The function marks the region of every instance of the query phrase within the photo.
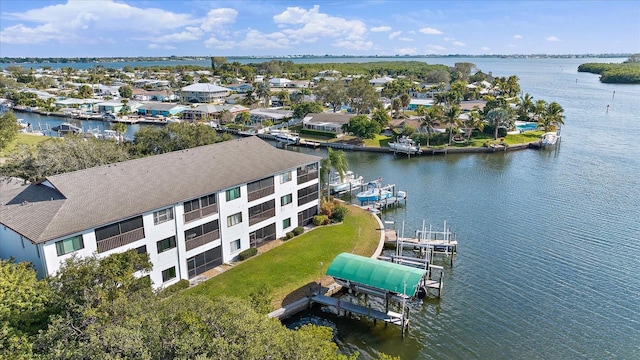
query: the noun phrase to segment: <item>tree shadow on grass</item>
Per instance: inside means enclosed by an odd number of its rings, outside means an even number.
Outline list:
[[[298,300],[309,296],[313,291],[313,294],[317,294],[320,286],[318,282],[310,282],[289,293],[282,301],[281,306],[285,306],[290,304]],[[327,288],[323,286],[320,290],[320,293],[323,294],[326,292]]]

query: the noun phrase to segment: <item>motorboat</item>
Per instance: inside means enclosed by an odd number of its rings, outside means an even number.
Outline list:
[[[558,139],[558,136],[556,132],[546,132],[548,133],[544,133],[541,137],[541,146],[544,147],[555,145]]]
[[[28,128],[29,127],[29,123],[25,122],[24,119],[18,118],[16,121],[21,130],[24,130]]]
[[[389,143],[389,148],[395,152],[405,153],[410,155],[414,154],[422,152],[421,151],[419,144],[417,144],[411,139],[406,136],[399,137],[395,142]]]
[[[56,132],[60,134],[78,134],[83,132],[82,128],[76,126],[70,123],[69,123],[64,122],[57,126],[51,128],[51,130]]]
[[[362,176],[358,176],[352,171],[346,171],[342,179],[337,172],[333,172],[329,181],[329,188],[331,193],[338,193],[344,191],[349,191],[349,190],[361,187],[364,183],[364,180]]]
[[[287,144],[296,144],[300,142],[300,138],[297,133],[283,132],[279,132],[274,135],[275,140],[280,143]]]
[[[367,184],[367,189],[363,191],[356,194],[356,198],[361,202],[373,202],[390,198],[393,194],[389,187],[381,185],[380,181],[372,181]]]

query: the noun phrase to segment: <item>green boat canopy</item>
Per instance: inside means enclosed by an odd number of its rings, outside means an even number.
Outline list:
[[[335,278],[355,284],[361,284],[366,286],[412,297],[416,294],[421,280],[426,274],[426,270],[419,269],[407,266],[346,253],[340,253],[333,261],[328,268],[326,274]]]

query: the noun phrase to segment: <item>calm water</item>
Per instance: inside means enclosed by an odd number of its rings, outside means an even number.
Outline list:
[[[398,327],[370,326],[365,322],[344,319],[320,312],[309,315],[323,315],[316,319],[336,328],[337,340],[344,351],[360,351],[362,359],[372,359],[380,351],[407,359],[640,359],[640,170],[640,86],[607,85],[599,83],[596,75],[577,73],[577,66],[585,61],[618,62],[625,59],[468,59],[442,58],[425,61],[450,65],[460,61],[471,61],[485,72],[500,76],[518,75],[523,90],[538,99],[560,102],[566,114],[561,145],[557,149],[480,155],[453,155],[407,159],[390,155],[347,153],[351,169],[368,179],[382,178],[409,192],[409,200],[405,207],[382,214],[382,219],[405,223],[406,233],[412,233],[423,221],[440,226],[445,219],[458,234],[459,252],[454,267],[446,269],[444,294],[440,300],[433,299],[413,310],[409,335],[402,340]],[[82,122],[83,128],[101,126],[101,122]]]
[[[409,159],[355,152],[346,154],[352,170],[368,179],[382,178],[409,192],[407,207],[383,213],[381,219],[405,223],[406,234],[410,234],[425,221],[440,227],[446,219],[461,243],[454,266],[446,270],[443,296],[413,310],[409,335],[402,340],[398,327],[369,326],[366,322],[343,319],[318,311],[309,315],[321,317],[336,329],[340,347],[348,351],[359,350],[363,359],[375,358],[378,351],[408,359],[613,359],[640,359],[640,135],[640,86],[602,85],[595,76],[576,72],[581,60],[546,59],[542,60],[474,59],[479,67],[496,75],[517,75],[524,91],[539,99],[560,102],[566,116],[560,148],[542,151],[530,150],[482,155],[452,155]]]

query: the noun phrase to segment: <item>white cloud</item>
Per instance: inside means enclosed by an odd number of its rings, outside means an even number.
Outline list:
[[[411,38],[405,37],[402,37],[398,38],[399,41],[410,42],[414,40]]]
[[[198,28],[192,27],[187,27],[184,31],[180,32],[153,38],[152,41],[156,43],[173,42],[183,42],[192,41],[200,39],[203,34],[202,30]]]
[[[513,36],[513,39],[519,40],[523,38],[521,35],[516,34],[516,35]]]
[[[401,31],[396,31],[390,34],[389,35],[389,39],[393,39],[400,35],[403,32]]]
[[[363,40],[355,41],[351,41],[339,40],[335,42],[334,41],[333,46],[346,48],[352,50],[364,51],[369,50],[373,47],[373,43],[370,41],[361,41]]]
[[[391,31],[391,27],[387,26],[381,26],[377,27],[373,27],[369,30],[372,32],[386,32]]]
[[[483,46],[480,48],[482,51],[486,51],[484,52],[490,51],[490,48],[485,46]]]
[[[428,51],[432,52],[437,51],[437,52],[446,50],[446,48],[442,46],[438,45],[428,45],[427,47]]]
[[[408,47],[410,48],[404,48],[396,49],[394,50],[396,54],[405,55],[413,55],[417,54],[417,49],[413,47]]]
[[[151,44],[147,47],[150,49],[165,49],[172,50],[176,49],[176,47],[169,45],[168,45]]]
[[[210,10],[201,25],[202,30],[207,31],[211,31],[219,28],[226,24],[235,23],[236,18],[238,13],[235,9],[227,8],[219,8]]]
[[[428,27],[426,28],[421,28],[419,31],[419,32],[430,35],[437,35],[442,34],[442,32],[438,30],[433,28]]]
[[[212,36],[204,42],[205,47],[209,48],[224,49],[242,48],[243,49],[286,49],[299,43],[295,41],[291,41],[290,37],[281,32],[277,32],[266,34],[250,28],[243,39],[239,41],[233,40],[220,40],[213,36]]]
[[[314,41],[322,37],[356,41],[361,41],[368,30],[362,21],[356,20],[349,20],[339,17],[330,16],[324,13],[319,12],[319,5],[314,5],[311,9],[307,10],[299,7],[289,7],[283,12],[273,17],[274,22],[278,24],[293,25],[303,25],[292,28],[287,28],[282,30],[283,33],[298,41],[312,42],[308,39],[314,39]]]
[[[454,45],[457,46],[466,46],[466,43],[459,41],[455,41],[451,43]]]
[[[0,36],[5,43],[24,44],[34,44],[54,41],[59,42],[81,41],[89,42],[94,40],[96,33],[102,33],[121,31],[131,33],[138,33],[161,34],[166,31],[196,24],[197,20],[189,15],[176,13],[156,8],[141,8],[122,3],[110,1],[69,1],[63,4],[50,5],[20,13],[6,13],[2,15],[7,19],[36,24],[29,26],[21,23],[2,30]]]
[[[555,36],[550,36],[546,38],[547,41],[554,42],[558,42],[562,41],[557,37]]]

